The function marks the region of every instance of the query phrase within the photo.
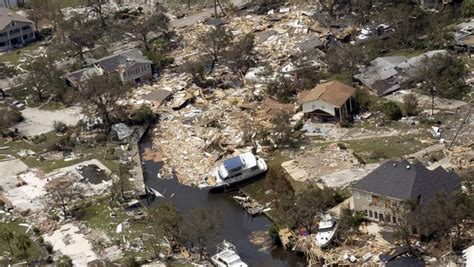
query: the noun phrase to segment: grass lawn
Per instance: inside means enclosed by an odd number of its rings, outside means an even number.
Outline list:
[[[20,225],[21,221],[12,222],[0,223],[0,229],[6,229],[12,232],[14,236],[13,240],[11,242],[14,257],[13,258],[13,263],[23,262],[25,259],[19,257],[21,252],[17,247],[17,242],[16,237],[20,233],[25,233],[27,227]],[[28,250],[28,260],[30,261],[40,259],[46,256],[47,254],[43,247],[38,244],[35,236],[30,236],[31,240],[32,240],[30,248]],[[10,255],[8,244],[3,240],[1,240],[0,245],[0,255],[5,256]],[[30,230],[29,235],[33,232]]]
[[[11,64],[15,64],[15,65],[19,63],[19,61],[22,57],[29,58],[28,56],[22,54],[32,54],[33,51],[37,50],[40,46],[44,45],[43,43],[39,42],[30,45],[1,54],[0,55],[0,62],[10,63]]]
[[[87,160],[96,159],[98,160],[114,173],[118,173],[118,164],[116,161],[106,158],[106,147],[101,146],[99,147],[81,147],[79,146],[74,149],[75,153],[81,152],[85,157],[69,161],[64,161],[63,159],[55,160],[41,160],[36,157],[29,157],[22,160],[30,167],[38,167],[47,173],[57,169],[67,167]],[[21,140],[6,143],[5,141],[0,141],[0,147],[8,147],[8,149],[0,150],[0,157],[4,157],[8,154],[18,157],[17,153],[22,150],[29,149],[38,154],[43,152],[58,140],[58,136],[53,132],[44,133],[45,141],[39,144],[35,144],[29,141]]]
[[[352,76],[350,71],[344,71],[342,72],[330,75],[327,79],[329,81],[336,80],[342,83],[352,86]]]
[[[397,136],[374,138],[345,141],[343,143],[347,144],[349,148],[362,157],[366,163],[372,163],[387,159],[398,159],[402,156],[412,154],[431,145],[428,143],[423,143],[416,139],[421,136],[409,135],[404,136]]]
[[[90,228],[103,231],[112,240],[126,240],[132,243],[134,239],[139,239],[143,240],[143,234],[145,233],[147,225],[145,221],[133,221],[131,216],[125,212],[123,208],[119,207],[112,209],[109,207],[109,198],[103,198],[93,202],[93,204],[83,209],[83,216],[79,219],[87,224]],[[147,242],[144,242],[144,252],[133,253],[133,256],[138,256],[145,257],[154,252]],[[118,233],[116,232],[118,224],[127,221],[127,218],[129,223],[127,227],[123,227],[123,233]],[[114,216],[111,215],[113,211]]]
[[[397,50],[391,51],[389,52],[382,56],[400,56],[411,57],[418,56],[427,51],[423,50],[405,50],[401,49],[403,50]]]

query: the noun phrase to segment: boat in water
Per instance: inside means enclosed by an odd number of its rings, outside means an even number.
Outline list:
[[[318,231],[315,238],[316,242],[319,247],[324,248],[328,246],[333,240],[335,238],[335,234],[337,230],[337,226],[338,226],[336,219],[329,217],[325,217],[319,224]]]
[[[199,186],[201,188],[206,188],[215,189],[220,188],[227,187],[254,177],[267,171],[267,166],[265,162],[262,158],[257,157],[250,152],[246,152],[237,156],[224,160],[223,164],[222,164],[210,173]]]
[[[217,267],[247,267],[248,265],[244,262],[242,261],[240,257],[237,253],[236,247],[232,244],[224,240],[223,242],[217,245],[217,253],[213,256],[211,258],[212,263]]]

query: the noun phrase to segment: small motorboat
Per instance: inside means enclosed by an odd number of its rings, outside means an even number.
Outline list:
[[[206,188],[215,189],[230,186],[232,185],[254,177],[267,171],[267,166],[265,162],[262,158],[257,157],[250,152],[249,152],[224,160],[223,164],[222,164],[210,173],[199,186],[199,188]]]
[[[319,224],[318,231],[316,235],[316,242],[318,246],[322,248],[326,247],[332,242],[335,237],[336,230],[338,225],[336,220],[335,219],[330,217],[325,217]]]
[[[237,253],[236,247],[232,244],[231,243],[224,240],[223,242],[217,245],[217,253],[213,256],[211,258],[212,263],[217,267],[247,267],[248,265],[242,261],[240,257]]]

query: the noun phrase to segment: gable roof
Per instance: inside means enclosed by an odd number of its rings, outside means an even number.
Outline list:
[[[455,173],[446,171],[441,166],[433,170],[428,170],[423,164],[419,162],[411,164],[407,161],[397,162],[399,161],[387,161],[365,177],[354,184],[352,188],[402,200],[416,199],[421,195],[421,201],[426,201],[435,197],[437,193],[450,193],[461,187],[461,179]]]
[[[9,9],[0,7],[0,30],[4,29],[7,26],[13,21],[16,21],[29,23],[33,23],[32,21],[20,15]]]
[[[304,103],[316,100],[322,100],[336,106],[342,106],[354,93],[356,89],[350,86],[344,84],[338,81],[332,81],[324,83],[318,85],[313,89],[308,91],[304,91],[299,94],[298,99],[300,103]]]
[[[115,54],[97,60],[93,63],[100,65],[105,71],[109,72],[113,72],[117,70],[120,65],[123,65],[125,69],[129,68],[137,63],[143,63],[150,64],[152,63],[149,59],[142,55],[140,51],[136,49],[131,49],[129,50],[121,51]]]

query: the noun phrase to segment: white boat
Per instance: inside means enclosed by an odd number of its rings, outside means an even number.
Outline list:
[[[326,218],[319,223],[318,231],[316,235],[316,242],[318,246],[322,248],[326,247],[332,242],[335,237],[335,235],[337,228],[337,222],[335,219],[331,218]]]
[[[211,258],[212,263],[217,267],[247,267],[248,265],[242,261],[240,257],[237,253],[236,247],[232,244],[224,240],[223,242],[217,245],[217,253],[213,256]]]
[[[222,164],[210,173],[199,186],[201,188],[218,188],[228,186],[251,178],[263,173],[267,171],[267,166],[265,162],[262,158],[257,157],[250,152],[249,152],[224,160],[223,164]]]

